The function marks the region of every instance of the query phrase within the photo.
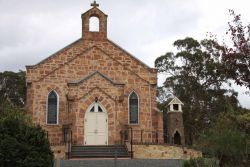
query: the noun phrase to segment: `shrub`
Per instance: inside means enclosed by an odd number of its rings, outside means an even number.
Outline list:
[[[204,158],[198,157],[200,158],[196,158],[184,161],[184,167],[219,167],[218,163],[217,163],[216,159],[210,158]]]
[[[27,117],[24,112],[20,109],[12,107],[6,107],[5,110],[0,112],[0,167],[48,167],[53,166],[53,154],[51,150],[50,151],[50,146],[45,134],[44,130],[38,125],[32,125]]]

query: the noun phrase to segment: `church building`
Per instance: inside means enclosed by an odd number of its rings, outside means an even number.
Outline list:
[[[94,2],[91,9],[81,15],[82,21],[82,37],[64,48],[35,65],[26,66],[27,98],[27,109],[32,118],[34,123],[40,124],[47,133],[50,143],[55,145],[65,143],[69,137],[73,145],[83,146],[86,145],[113,145],[122,142],[132,135],[134,142],[163,142],[163,113],[158,110],[156,104],[157,70],[148,66],[112,41],[107,36],[107,20],[108,16],[99,9],[97,4]],[[94,17],[99,20],[99,31],[90,31],[90,20]]]

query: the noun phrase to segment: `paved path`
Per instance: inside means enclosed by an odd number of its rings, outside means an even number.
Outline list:
[[[60,165],[55,165],[55,167],[60,166],[60,167],[182,167],[182,160],[172,160],[174,159],[169,160],[165,160],[145,159],[132,159],[134,160],[128,159],[121,159],[117,160],[116,165],[117,166],[115,166],[115,162],[114,159],[107,159],[105,160],[62,160],[60,161]]]

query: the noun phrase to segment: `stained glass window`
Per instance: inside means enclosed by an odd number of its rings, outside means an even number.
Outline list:
[[[47,114],[47,123],[50,124],[57,124],[57,110],[58,106],[57,105],[58,101],[57,94],[53,91],[49,93],[48,98]]]
[[[138,97],[134,91],[129,97],[129,123],[132,124],[138,124],[139,122],[139,120],[138,115],[139,117],[138,111],[139,113],[138,106]]]

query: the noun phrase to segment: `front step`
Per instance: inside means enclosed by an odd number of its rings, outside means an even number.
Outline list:
[[[106,146],[106,145],[104,146],[72,146],[71,149],[70,157],[73,158],[115,158],[113,157],[122,158],[126,158],[130,157],[130,155],[124,145],[112,145]]]
[[[89,160],[59,160],[59,162],[55,162],[55,166],[57,165],[61,167],[117,167],[115,166],[120,167],[183,167],[183,160],[173,159],[163,159],[159,160],[155,159],[119,159],[116,161],[113,159],[97,159],[91,160],[93,159]]]

